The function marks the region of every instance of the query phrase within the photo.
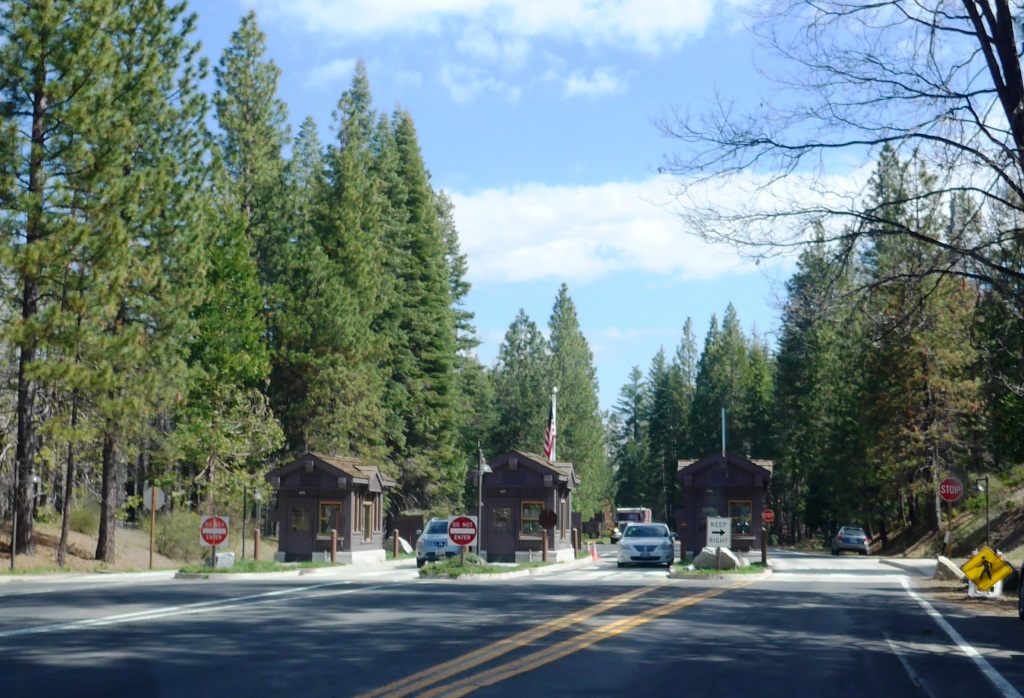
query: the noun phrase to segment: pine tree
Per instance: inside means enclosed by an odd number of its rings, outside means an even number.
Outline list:
[[[392,307],[386,311],[381,331],[390,332],[386,368],[390,369],[388,394],[401,396],[387,407],[390,415],[401,424],[401,441],[392,444],[392,457],[401,467],[401,486],[406,503],[421,498],[420,507],[430,508],[442,503],[454,506],[464,487],[465,463],[455,455],[456,425],[454,406],[456,332],[450,288],[450,270],[446,256],[447,249],[433,191],[421,155],[412,119],[407,112],[399,111],[393,116],[394,180],[386,189],[391,215],[385,238],[386,270],[395,283]],[[379,157],[387,157],[387,147],[382,147]]]
[[[598,397],[599,388],[591,350],[580,328],[575,306],[568,293],[568,285],[562,284],[555,302],[549,324],[549,352],[552,364],[551,381],[558,387],[557,440],[557,456],[559,460],[572,462],[582,482],[573,497],[573,508],[587,518],[600,511],[611,498],[611,473],[607,462],[604,441],[604,428],[600,413]],[[543,440],[542,430],[536,437]]]
[[[549,404],[552,381],[546,342],[538,327],[521,309],[506,333],[491,373],[494,397],[495,424],[488,440],[489,452],[500,453],[515,449],[536,453],[541,450]]]
[[[650,461],[647,416],[649,412],[649,401],[648,390],[643,373],[638,366],[634,366],[629,375],[629,382],[622,386],[613,413],[612,444],[612,461],[614,465],[615,501],[619,506],[650,506],[652,489],[656,486],[650,468]]]
[[[194,285],[184,282],[204,267],[192,237],[201,233],[201,223],[185,203],[203,185],[205,151],[201,126],[206,102],[195,89],[203,71],[187,38],[194,24],[181,7],[165,8],[161,2],[142,0],[128,7],[107,0],[83,2],[13,2],[0,7],[0,63],[5,106],[3,174],[8,241],[3,262],[18,286],[20,322],[11,338],[20,355],[17,466],[23,484],[18,493],[18,543],[22,550],[32,550],[30,502],[26,486],[36,461],[38,394],[43,384],[70,397],[72,426],[59,437],[68,439],[69,453],[89,433],[102,443],[101,515],[97,559],[113,561],[114,517],[123,499],[123,466],[153,416],[183,390],[184,365],[181,338],[190,335],[189,312],[196,301]]]
[[[286,106],[276,95],[280,69],[271,61],[262,59],[266,51],[266,36],[258,27],[255,13],[250,11],[241,21],[215,70],[217,89],[213,99],[221,132],[217,140],[231,182],[230,193],[234,205],[242,216],[245,234],[250,239],[264,285],[273,280],[273,267],[278,248],[282,243],[282,214],[284,163],[282,152],[289,140]]]

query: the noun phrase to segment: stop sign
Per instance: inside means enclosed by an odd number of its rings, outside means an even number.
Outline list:
[[[477,526],[475,521],[471,518],[467,516],[458,516],[453,518],[449,521],[448,532],[449,537],[454,544],[462,546],[467,546],[473,543],[477,534]]]
[[[202,519],[200,530],[200,535],[201,543],[206,546],[218,546],[223,544],[227,540],[229,527],[227,517],[213,516],[207,516]]]
[[[955,478],[947,478],[941,482],[939,489],[939,494],[941,498],[949,502],[953,502],[957,500],[961,497],[963,490],[962,482]]]
[[[762,513],[762,518],[765,523],[772,523],[775,517],[773,509],[765,509]]]

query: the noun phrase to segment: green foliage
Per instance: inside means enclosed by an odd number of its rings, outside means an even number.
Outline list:
[[[92,497],[77,495],[72,503],[69,519],[69,529],[90,536],[94,536],[98,533],[101,511],[99,503]]]
[[[465,565],[458,556],[435,562],[429,562],[419,569],[419,576],[424,577],[430,577],[441,576],[451,578],[456,578],[467,575],[505,574],[549,565],[554,563],[535,562],[519,564],[514,566],[488,564],[474,554],[466,554]]]
[[[176,510],[174,511],[158,513],[156,517],[156,529],[154,535],[154,545],[157,552],[173,560],[200,560],[206,552],[199,539],[199,532],[202,516],[195,512]],[[149,517],[141,517],[140,526],[148,534],[150,522]]]

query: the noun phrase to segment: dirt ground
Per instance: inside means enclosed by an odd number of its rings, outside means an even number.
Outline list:
[[[946,604],[954,605],[963,612],[975,616],[1003,616],[1014,617],[1018,616],[1016,588],[1004,590],[1001,596],[996,598],[988,598],[970,597],[968,593],[968,586],[966,582],[958,582],[935,580],[927,580],[919,581],[915,580],[915,589],[925,592],[926,598]]]
[[[76,573],[103,572],[118,572],[177,569],[188,564],[196,564],[199,560],[173,560],[154,551],[150,562],[150,542],[148,533],[135,529],[118,527],[115,532],[115,562],[109,565],[95,560],[96,537],[69,530],[67,555],[64,567],[68,571]],[[25,555],[20,550],[14,563],[16,570],[22,573],[39,572],[59,572],[56,563],[56,553],[60,538],[60,524],[46,524],[37,522],[33,529],[35,548],[34,555]],[[10,523],[0,527],[0,573],[6,573],[10,568]],[[260,560],[272,560],[277,548],[276,541],[261,541]],[[233,535],[234,545],[227,547],[226,551],[234,551],[237,560],[241,558],[241,549],[237,536]],[[251,532],[246,533],[246,557],[251,559],[253,551],[253,541]]]

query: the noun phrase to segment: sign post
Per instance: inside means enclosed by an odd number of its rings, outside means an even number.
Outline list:
[[[963,490],[962,482],[955,478],[950,477],[943,480],[939,486],[939,494],[942,499],[946,501],[948,505],[947,512],[947,529],[946,540],[947,548],[946,553],[947,557],[951,557],[952,523],[952,504],[962,496]]]
[[[448,531],[448,535],[453,544],[461,546],[461,554],[460,558],[463,565],[465,565],[466,547],[472,544],[477,535],[477,523],[474,517],[466,516],[457,516],[449,519]]]
[[[763,525],[761,535],[761,559],[762,565],[767,565],[767,550],[768,528]],[[762,513],[762,519],[765,524],[770,525],[774,520],[774,513],[772,509],[765,509]]]

